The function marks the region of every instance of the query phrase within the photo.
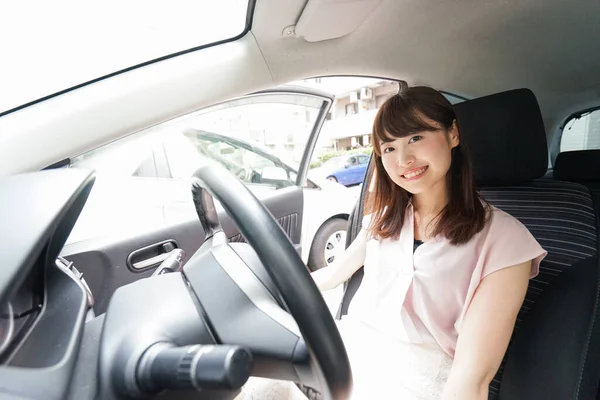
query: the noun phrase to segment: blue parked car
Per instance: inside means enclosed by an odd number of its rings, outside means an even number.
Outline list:
[[[334,157],[325,162],[322,166],[314,171],[316,173],[330,180],[346,186],[361,184],[363,182],[370,157],[368,155],[360,154],[354,154],[348,155]]]

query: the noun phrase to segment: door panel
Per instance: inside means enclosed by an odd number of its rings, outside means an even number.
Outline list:
[[[185,263],[204,241],[204,232],[197,218],[189,221],[166,227],[141,234],[125,238],[117,236],[117,232],[109,239],[91,239],[67,245],[63,250],[62,255],[70,261],[74,262],[78,270],[82,272],[96,300],[95,309],[96,314],[105,312],[111,296],[118,287],[128,284],[151,275],[155,267],[140,271],[134,270],[127,266],[127,260],[130,254],[137,250],[148,246],[166,241],[173,241],[186,252]],[[296,248],[301,251],[300,241],[303,204],[302,188],[293,187],[282,190],[274,191],[268,196],[261,200],[278,221]],[[219,214],[222,226],[228,238],[232,241],[239,241],[243,239],[238,229],[228,215],[220,210]]]
[[[119,287],[151,275],[163,256],[175,245],[185,251],[187,261],[204,241],[204,234],[191,201],[190,177],[199,166],[216,162],[238,177],[270,211],[300,254],[301,248],[304,205],[303,193],[309,162],[321,127],[333,100],[320,92],[280,89],[235,99],[151,128],[74,158],[70,167],[95,168],[99,178],[68,242],[62,254],[82,272],[96,300],[95,313],[104,313],[113,294]],[[217,204],[223,229],[230,241],[243,241],[239,230]],[[139,163],[148,159],[154,161],[153,168],[139,169]]]

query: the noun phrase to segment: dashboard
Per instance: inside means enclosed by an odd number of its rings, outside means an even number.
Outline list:
[[[121,287],[113,293],[106,312],[98,316],[92,315],[93,297],[81,275],[73,264],[59,256],[96,180],[93,172],[80,169],[58,169],[0,178],[0,259],[3,265],[0,280],[0,399],[23,400],[109,400],[143,398],[162,400],[232,400],[251,375],[302,383],[321,390],[325,398],[346,398],[351,386],[351,371],[343,343],[328,309],[296,251],[278,223],[249,191],[240,191],[242,184],[223,168],[202,167],[196,172],[215,193],[215,198],[230,206],[231,217],[254,243],[229,243],[221,228],[208,189],[194,186],[194,200],[200,217],[210,215],[216,228],[181,269],[139,280]]]
[[[0,229],[0,257],[3,263],[0,281],[0,384],[3,398],[20,399],[65,399],[75,365],[83,329],[92,301],[89,291],[74,266],[58,256],[93,184],[94,176],[90,171],[75,171],[55,170],[0,178],[0,221],[4,221]]]
[[[179,273],[162,275],[120,288],[113,296],[108,310],[98,317],[93,314],[93,298],[88,286],[74,265],[59,255],[86,201],[95,179],[94,172],[78,169],[58,169],[0,178],[0,259],[4,263],[0,279],[0,400],[72,400],[149,398],[160,399],[229,400],[235,397],[251,372],[254,358],[247,347],[217,343],[203,310],[210,300],[218,300],[215,315],[226,316],[224,311],[233,309],[220,300],[222,293],[202,289],[203,296],[209,296],[204,306],[199,305],[199,298],[192,294],[191,286],[213,282],[202,275],[209,270],[211,253],[205,255],[199,279],[188,281]],[[292,345],[284,351],[296,348],[301,336],[280,327],[279,339]],[[240,326],[227,323],[228,327],[222,334],[240,334]],[[294,357],[304,362],[307,357],[306,351],[295,351]],[[260,346],[267,339],[261,335],[257,337]],[[274,347],[272,334],[266,347]],[[249,303],[252,313],[258,311],[253,304]],[[281,361],[276,361],[276,368],[281,370]],[[253,327],[260,331],[262,323]],[[282,349],[275,347],[276,355]],[[181,373],[188,367],[187,375]]]
[[[44,296],[43,268],[39,265],[35,265],[34,269],[29,272],[22,283],[14,291],[0,306],[0,362],[6,362],[10,361],[11,355],[15,354],[18,344],[22,342],[38,318],[43,308]]]

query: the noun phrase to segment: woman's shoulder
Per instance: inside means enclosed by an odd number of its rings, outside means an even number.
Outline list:
[[[541,246],[526,226],[520,220],[506,212],[496,207],[489,205],[489,216],[487,233],[485,238],[482,252],[487,262],[484,271],[484,276],[494,271],[505,267],[519,264],[526,261],[533,260],[531,276],[537,275],[539,264],[547,253]]]
[[[488,206],[488,219],[487,223],[489,228],[489,233],[496,234],[503,234],[518,232],[525,232],[529,233],[528,229],[519,219],[508,213],[490,204]]]

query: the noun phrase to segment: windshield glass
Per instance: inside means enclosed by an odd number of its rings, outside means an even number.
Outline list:
[[[0,78],[0,113],[41,98],[120,70],[178,52],[232,38],[242,34],[246,28],[249,0],[175,0],[160,2],[141,0],[105,0],[101,2],[90,2],[78,0],[54,0],[34,3],[23,1],[13,2],[0,13],[0,52],[2,56],[2,74]]]

